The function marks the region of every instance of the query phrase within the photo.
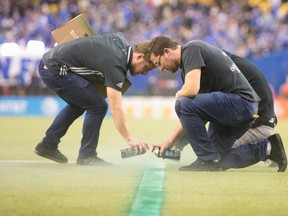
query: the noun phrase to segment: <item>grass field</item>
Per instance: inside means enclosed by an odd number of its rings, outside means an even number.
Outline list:
[[[282,173],[277,173],[276,168],[268,168],[266,163],[262,162],[248,168],[221,172],[179,172],[177,167],[192,163],[196,158],[189,146],[185,148],[180,162],[158,159],[150,152],[140,156],[122,160],[120,156],[120,149],[127,147],[125,143],[114,127],[111,119],[106,119],[103,125],[98,152],[100,157],[114,164],[110,167],[80,167],[75,165],[81,136],[82,119],[77,120],[72,126],[60,144],[60,150],[70,159],[68,164],[58,164],[44,159],[34,154],[33,150],[35,146],[42,138],[45,131],[51,122],[51,118],[2,118],[0,120],[0,148],[0,215],[7,216],[30,216],[37,215],[42,216],[75,215],[124,216],[128,215],[147,216],[157,215],[170,216],[194,215],[201,216],[230,215],[261,216],[266,215],[273,216],[288,215],[288,172]],[[161,141],[176,127],[176,120],[135,120],[129,119],[128,124],[135,136],[144,140],[151,144]],[[288,149],[288,121],[280,121],[276,129],[282,136],[286,149]]]

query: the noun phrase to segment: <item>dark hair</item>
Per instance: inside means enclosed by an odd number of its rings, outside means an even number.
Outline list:
[[[178,43],[170,38],[171,37],[165,36],[159,36],[155,37],[151,40],[150,45],[145,55],[146,55],[149,59],[152,53],[156,56],[162,55],[165,48],[170,48],[174,50],[177,48],[178,44]]]

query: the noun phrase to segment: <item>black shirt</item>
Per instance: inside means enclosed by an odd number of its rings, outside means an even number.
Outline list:
[[[122,92],[122,88],[128,69],[132,50],[129,44],[125,38],[119,35],[108,35],[102,35],[90,37],[85,37],[73,40],[73,41],[64,43],[55,47],[48,52],[44,54],[42,59],[44,63],[50,70],[61,71],[61,67],[65,65],[71,71],[80,75],[93,82],[97,82]]]
[[[249,82],[255,91],[261,99],[258,104],[258,113],[259,117],[255,122],[252,127],[257,127],[261,125],[266,124],[264,125],[274,126],[276,119],[273,122],[273,118],[275,115],[274,108],[274,104],[272,92],[267,81],[266,80],[264,76],[255,66],[250,63],[245,59],[239,56],[230,53],[226,51],[224,51],[228,54],[238,67]],[[268,121],[272,120],[272,122]]]
[[[201,68],[201,73],[200,88],[199,93],[207,93],[214,92],[218,91],[226,93],[233,93],[237,94],[246,99],[250,101],[259,101],[260,99],[244,76],[236,65],[226,53],[220,49],[205,42],[198,40],[194,40],[189,42],[182,47],[181,60],[181,65],[183,81],[186,74],[187,73],[194,69]]]

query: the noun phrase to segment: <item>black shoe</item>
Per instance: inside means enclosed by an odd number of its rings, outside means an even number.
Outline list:
[[[203,160],[199,158],[197,158],[197,160],[190,165],[181,167],[178,169],[181,171],[222,171],[221,165],[220,162],[208,161]]]
[[[111,163],[107,162],[102,159],[98,157],[93,157],[83,158],[79,158],[79,156],[76,162],[77,165],[86,166],[103,166],[112,165]]]
[[[68,161],[67,157],[61,153],[58,149],[51,149],[44,146],[40,143],[35,147],[34,153],[35,153],[40,156],[54,161],[60,163],[67,163]]]
[[[271,145],[271,152],[269,156],[268,155],[268,159],[275,161],[278,165],[278,172],[283,172],[286,170],[287,164],[287,160],[286,155],[282,141],[282,140],[279,134],[275,134],[271,136],[267,139],[270,141]]]

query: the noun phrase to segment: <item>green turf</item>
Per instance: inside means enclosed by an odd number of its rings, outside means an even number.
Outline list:
[[[66,215],[72,216],[81,215],[104,215],[123,216],[128,214],[135,198],[145,170],[156,162],[160,161],[166,163],[162,208],[161,212],[163,216],[190,215],[254,215],[287,215],[288,173],[276,173],[276,168],[268,168],[266,164],[262,162],[244,169],[215,173],[206,172],[200,173],[178,171],[178,166],[190,164],[196,157],[188,145],[182,155],[181,163],[156,158],[151,152],[133,158],[121,160],[119,149],[127,147],[125,143],[114,127],[111,119],[106,119],[104,122],[99,145],[99,156],[113,163],[112,167],[108,168],[94,167],[80,167],[75,165],[81,134],[82,119],[77,120],[70,129],[60,145],[60,150],[69,158],[70,163],[65,165],[53,163],[34,154],[33,149],[43,136],[44,132],[51,122],[51,118],[2,118],[0,120],[0,148],[0,215],[27,216],[37,215],[41,216]],[[135,136],[147,141],[151,144],[162,141],[176,127],[176,120],[135,120],[129,119],[128,124]],[[281,135],[287,149],[288,135],[286,131],[288,127],[288,121],[280,121],[276,129]]]

